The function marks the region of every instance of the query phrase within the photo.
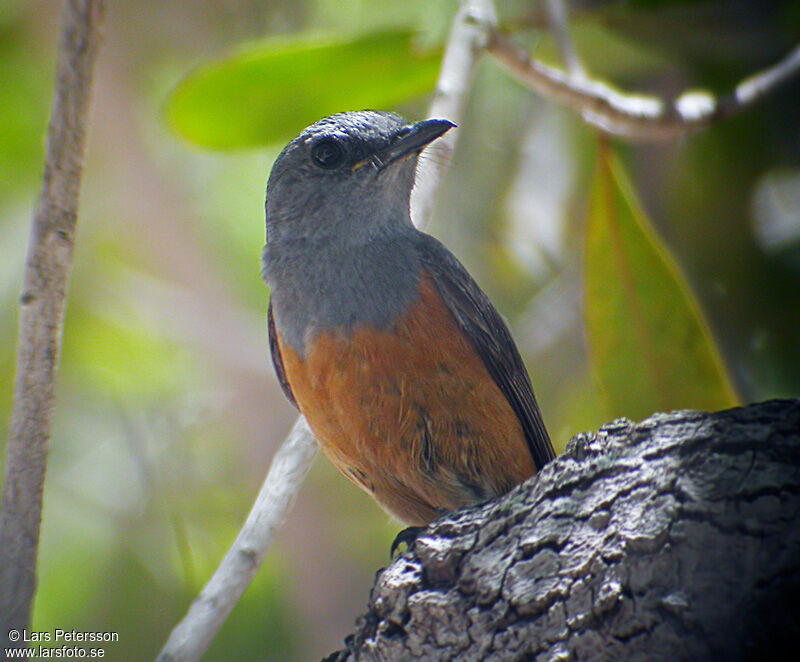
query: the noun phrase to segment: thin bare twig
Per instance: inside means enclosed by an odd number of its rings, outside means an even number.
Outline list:
[[[559,45],[566,68],[572,78],[577,79],[586,78],[586,72],[581,62],[569,32],[568,13],[565,0],[546,0],[546,8],[550,24],[554,32]]]
[[[255,575],[272,543],[275,534],[283,522],[316,454],[317,448],[305,418],[301,416],[274,456],[267,476],[243,527],[212,577],[192,604],[184,619],[175,627],[157,659],[158,662],[198,660],[207,649],[219,629]]]
[[[491,0],[464,0],[454,20],[448,40],[436,89],[427,115],[432,118],[449,119],[457,125],[462,122],[476,62],[485,50],[497,23],[494,6]],[[453,155],[458,134],[457,131],[449,131],[428,148],[437,156],[433,159],[420,158],[416,180],[411,200],[411,217],[417,227],[423,229],[428,225],[436,198]]]
[[[32,602],[36,586],[36,565],[41,517],[42,495],[54,401],[55,384],[60,356],[63,319],[70,274],[94,64],[100,43],[100,32],[104,11],[104,0],[67,0],[63,7],[52,113],[47,138],[44,184],[33,218],[21,302],[17,367],[0,525],[0,621],[6,642],[10,629],[22,630],[29,627]]]
[[[317,446],[305,420],[301,415],[290,434],[277,451],[260,492],[239,534],[212,577],[173,631],[155,662],[194,662],[202,656],[257,571],[273,541],[275,533],[284,519],[316,455]],[[494,25],[493,4],[487,0],[471,0],[464,3],[454,21],[429,116],[460,121],[463,115],[475,61],[486,45],[490,27]],[[437,159],[437,168],[420,176],[419,171],[412,201],[412,217],[419,226],[424,226],[429,218],[433,201],[450,162]],[[450,155],[455,143],[454,134],[448,141]]]
[[[742,81],[736,88],[729,102],[721,104],[725,109],[724,114],[730,114],[759,101],[764,97],[800,73],[800,45],[798,45],[788,56],[775,65]]]
[[[612,135],[632,139],[651,141],[669,139],[700,129],[715,121],[742,111],[800,74],[800,45],[777,64],[749,78],[738,85],[733,95],[719,99],[707,92],[686,92],[671,103],[655,97],[618,92],[602,81],[571,76],[562,71],[532,59],[522,50],[501,34],[495,33],[487,48],[510,73],[542,96],[559,101],[577,110],[585,121]]]

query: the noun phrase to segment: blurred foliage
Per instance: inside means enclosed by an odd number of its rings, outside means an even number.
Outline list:
[[[116,629],[121,641],[105,651],[110,660],[150,659],[216,566],[244,518],[274,450],[293,419],[269,365],[264,318],[267,293],[259,276],[265,182],[272,161],[288,138],[324,114],[370,106],[422,118],[456,1],[342,0],[122,0],[110,3],[99,65],[46,491],[35,628]],[[431,228],[461,259],[511,322],[558,449],[573,435],[618,415],[643,416],[663,407],[723,407],[732,400],[718,353],[743,401],[800,394],[800,133],[797,82],[751,110],[695,136],[660,146],[612,146],[613,156],[598,165],[596,137],[575,115],[538,98],[485,57],[478,66],[458,146]],[[204,659],[298,660],[319,657],[337,647],[365,602],[374,571],[385,562],[396,525],[322,460],[316,465],[272,554]],[[587,69],[622,88],[673,97],[685,88],[705,87],[724,94],[743,77],[775,62],[800,38],[800,4],[793,1],[574,0],[571,29]],[[42,0],[13,0],[0,4],[0,113],[4,128],[0,152],[0,436],[5,440],[11,401],[17,305],[31,213],[42,171],[44,136],[50,101],[59,6]],[[558,49],[529,0],[497,3],[501,20],[533,56],[558,64]],[[657,372],[667,385],[653,389],[648,380]],[[626,281],[622,265],[626,260],[635,276]]]
[[[377,32],[351,38],[304,35],[293,38],[276,38],[240,49],[228,59],[197,71],[175,89],[166,106],[166,113],[175,129],[186,138],[201,146],[217,149],[261,146],[294,137],[293,126],[305,126],[344,107],[369,108],[393,107],[409,98],[427,94],[434,86],[439,67],[440,52],[417,53],[414,48],[412,31]]]
[[[640,204],[620,161],[601,140],[592,185],[586,240],[584,303],[591,360],[602,384],[612,418],[625,414],[637,418],[645,417],[654,411],[694,408],[714,411],[734,406],[737,401],[715,345],[695,299],[672,257],[667,253]]]
[[[2,156],[0,160],[0,208],[11,202],[19,192],[35,184],[37,177],[43,166],[42,159],[44,138],[42,130],[47,116],[49,100],[47,87],[50,82],[51,62],[51,48],[44,52],[36,52],[28,48],[33,31],[22,19],[23,11],[18,2],[9,2],[0,12],[0,79],[3,83],[0,87],[0,104],[3,120]]]

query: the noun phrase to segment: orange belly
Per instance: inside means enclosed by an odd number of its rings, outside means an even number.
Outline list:
[[[451,510],[500,495],[536,472],[519,420],[430,281],[422,280],[418,302],[389,330],[366,327],[320,334],[308,348],[304,361],[291,347],[278,340],[286,376],[301,412],[305,415],[324,453],[349,478],[372,495],[388,511],[409,525],[423,525],[435,518],[439,509]]]

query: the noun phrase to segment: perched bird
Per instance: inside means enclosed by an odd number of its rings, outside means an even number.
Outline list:
[[[439,241],[413,227],[409,206],[418,156],[424,147],[454,126],[450,121],[433,119],[411,124],[395,113],[364,111],[335,114],[308,127],[281,152],[268,179],[266,206],[266,244],[263,254],[263,276],[271,291],[268,318],[270,345],[275,370],[286,396],[304,414],[322,450],[341,471],[399,520],[414,526],[426,525],[440,513],[499,496],[529,477],[555,456],[527,374],[504,320],[458,260]]]

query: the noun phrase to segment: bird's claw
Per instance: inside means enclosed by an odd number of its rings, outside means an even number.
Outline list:
[[[404,552],[402,551],[398,551],[402,545],[405,545],[405,551],[410,550],[413,544],[426,527],[412,526],[399,532],[396,536],[390,548],[390,557],[393,559]]]

